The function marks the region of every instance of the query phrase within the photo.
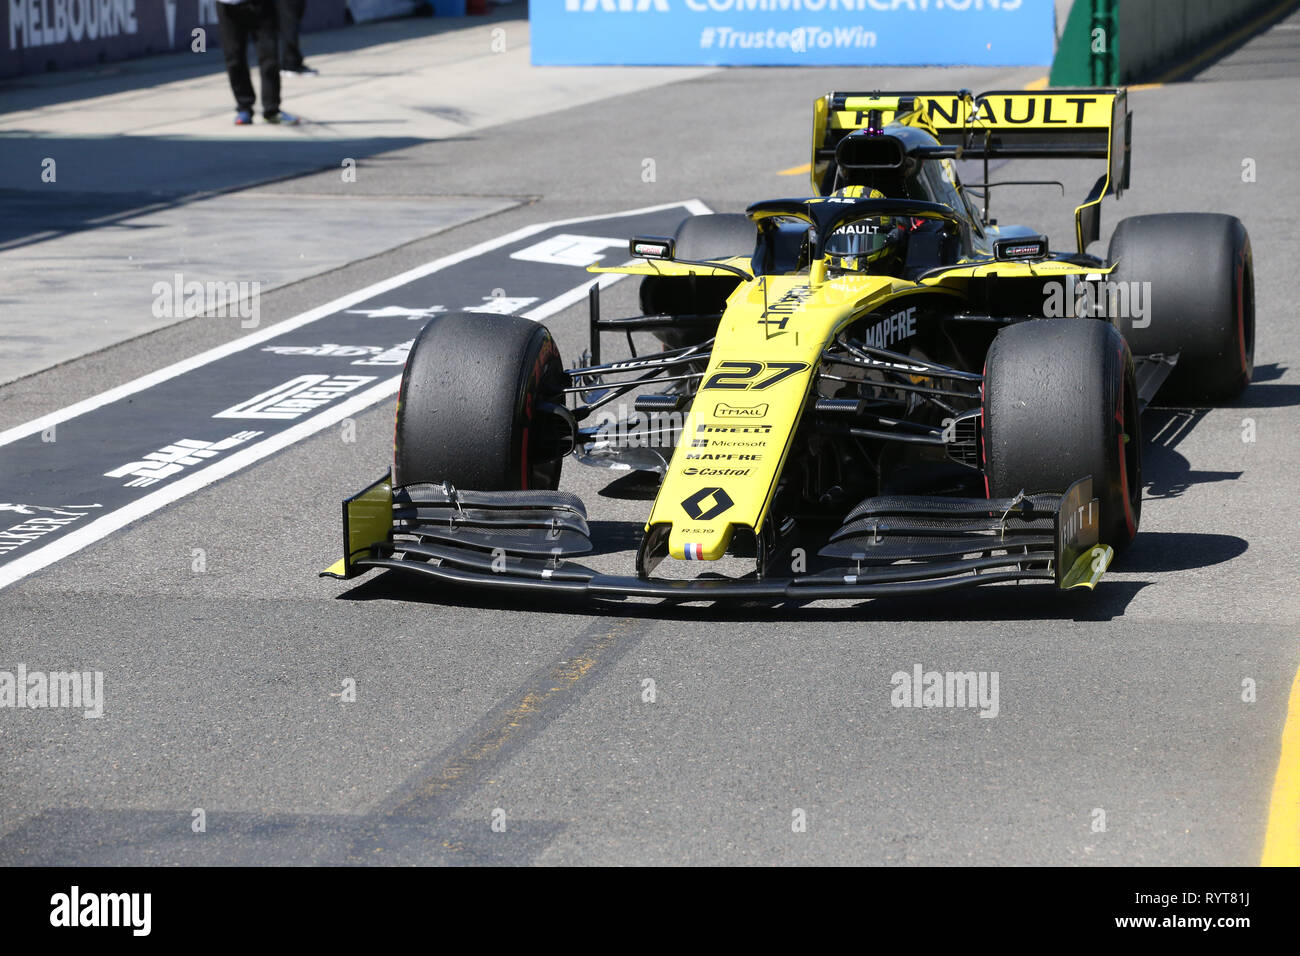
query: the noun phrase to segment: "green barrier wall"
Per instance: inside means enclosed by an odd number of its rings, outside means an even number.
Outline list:
[[[1276,0],[1074,0],[1050,71],[1051,86],[1114,85],[1147,79],[1173,67],[1200,47],[1229,33],[1278,4]]]

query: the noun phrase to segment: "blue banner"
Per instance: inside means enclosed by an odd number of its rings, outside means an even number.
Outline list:
[[[532,0],[530,7],[532,63],[542,65],[1050,65],[1055,40],[1053,0]]]

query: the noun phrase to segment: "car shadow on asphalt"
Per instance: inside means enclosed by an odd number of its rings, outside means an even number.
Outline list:
[[[1283,408],[1300,406],[1300,385],[1290,384],[1264,385],[1252,384],[1237,400],[1227,407],[1246,409]]]
[[[1234,480],[1241,477],[1243,471],[1213,471],[1196,469],[1188,458],[1178,451],[1178,447],[1194,430],[1209,413],[1209,408],[1151,408],[1144,413],[1142,424],[1144,439],[1142,462],[1144,499],[1179,497],[1193,485]]]
[[[1147,408],[1143,416],[1144,451],[1143,459],[1144,499],[1178,497],[1194,485],[1235,480],[1244,475],[1242,470],[1199,470],[1178,450],[1179,446],[1211,412],[1210,407],[1155,407]],[[1300,406],[1300,385],[1275,383],[1287,373],[1287,366],[1272,363],[1256,367],[1251,385],[1232,403],[1220,406],[1220,410],[1280,408]],[[1254,428],[1253,419],[1245,415],[1241,423],[1243,438]]]
[[[656,497],[661,478],[658,474],[653,472],[631,471],[612,480],[598,491],[599,497],[617,500],[653,501]]]

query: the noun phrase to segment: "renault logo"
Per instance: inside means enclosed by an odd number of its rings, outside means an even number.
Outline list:
[[[708,521],[722,514],[733,506],[734,502],[722,488],[713,487],[700,489],[681,503],[681,507],[693,520]]]

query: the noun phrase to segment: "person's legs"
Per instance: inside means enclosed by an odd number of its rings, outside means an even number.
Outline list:
[[[261,94],[264,117],[280,112],[280,80],[278,50],[278,36],[276,22],[276,9],[273,0],[250,0],[246,6],[251,7],[254,21],[259,69],[261,77]]]
[[[251,111],[256,100],[247,60],[246,49],[248,38],[248,21],[246,17],[246,4],[233,5],[217,2],[218,24],[221,45],[233,94],[239,111]]]
[[[281,61],[282,69],[295,72],[302,70],[304,64],[299,42],[300,23],[305,10],[306,0],[277,0],[277,10],[280,39]]]

